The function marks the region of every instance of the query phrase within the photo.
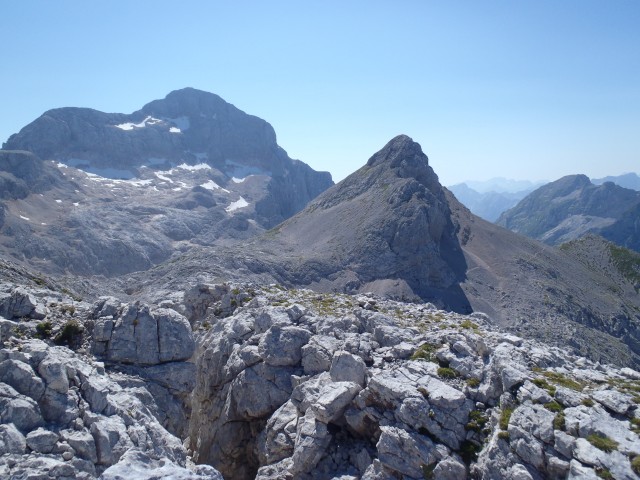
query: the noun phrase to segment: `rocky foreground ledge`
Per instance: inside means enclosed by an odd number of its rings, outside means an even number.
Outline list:
[[[559,349],[497,331],[482,313],[466,316],[439,311],[430,304],[404,304],[364,295],[356,297],[251,285],[199,285],[156,306],[122,302],[110,297],[91,304],[43,289],[1,286],[7,294],[0,300],[6,316],[21,314],[0,322],[4,347],[0,352],[0,478],[210,479],[452,479],[639,478],[640,464],[640,372],[597,364]],[[79,327],[64,336],[71,321]]]

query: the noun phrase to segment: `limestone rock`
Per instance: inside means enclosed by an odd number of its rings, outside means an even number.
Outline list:
[[[363,387],[365,386],[366,378],[366,366],[364,362],[361,358],[344,351],[335,352],[331,363],[330,372],[331,379],[335,382],[340,382],[344,381],[353,382]]]
[[[278,325],[273,325],[265,334],[261,339],[258,346],[260,355],[266,363],[276,366],[281,366],[294,365],[300,362],[302,358],[302,347],[308,342],[311,335],[309,331],[299,327],[291,326],[282,327]]]
[[[20,393],[29,397],[37,402],[43,395],[45,388],[44,382],[36,376],[31,366],[18,360],[8,359],[0,363],[0,381],[5,383],[16,389]]]
[[[26,452],[26,439],[13,423],[0,425],[0,455],[9,454],[22,454]]]
[[[34,452],[47,454],[52,452],[60,437],[54,432],[43,428],[39,428],[32,431],[27,434],[26,439],[27,446]]]

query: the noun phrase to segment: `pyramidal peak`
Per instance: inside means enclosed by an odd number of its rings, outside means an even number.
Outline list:
[[[428,165],[428,157],[423,153],[419,144],[415,142],[407,135],[401,134],[390,140],[381,150],[377,152],[368,160],[367,165],[372,166],[384,163],[388,163],[392,167],[397,167],[408,158],[424,161]]]
[[[366,167],[370,168],[383,166],[393,171],[398,177],[405,178],[413,178],[424,185],[431,190],[440,190],[441,188],[437,176],[429,164],[427,155],[423,153],[420,144],[412,140],[409,136],[403,134],[397,136],[392,139],[379,151],[370,158],[367,162]]]

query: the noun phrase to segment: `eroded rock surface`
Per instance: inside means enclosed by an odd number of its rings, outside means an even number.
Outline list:
[[[611,474],[615,478],[638,478],[631,464],[640,453],[634,389],[639,387],[635,370],[610,368],[544,345],[494,330],[483,315],[466,316],[438,311],[433,306],[397,303],[364,296],[319,295],[309,291],[284,291],[277,288],[252,289],[255,294],[229,316],[217,318],[208,309],[194,323],[201,333],[195,355],[197,368],[189,442],[195,461],[213,464],[229,479],[348,479],[585,478]]]
[[[90,357],[79,355],[65,347],[51,346],[40,340],[18,340],[14,338],[10,346],[0,350],[0,478],[54,478],[93,479],[99,477],[106,479],[126,478],[131,479],[171,478],[190,479],[222,479],[212,467],[187,468],[187,453],[179,439],[164,429],[152,412],[155,408],[152,396],[141,384],[132,389],[122,385],[127,382],[116,382],[105,370],[103,364]]]

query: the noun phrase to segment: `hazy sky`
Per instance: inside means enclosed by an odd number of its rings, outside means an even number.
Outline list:
[[[273,125],[280,145],[293,157],[332,173],[336,182],[358,168],[392,137],[403,132],[421,144],[443,184],[502,176],[518,179],[555,179],[565,174],[582,173],[595,177],[640,170],[640,0],[465,1],[227,1],[37,1],[3,1],[0,12],[0,142],[52,107],[75,106],[128,114],[176,89],[189,86],[216,93],[245,112],[261,117]]]

